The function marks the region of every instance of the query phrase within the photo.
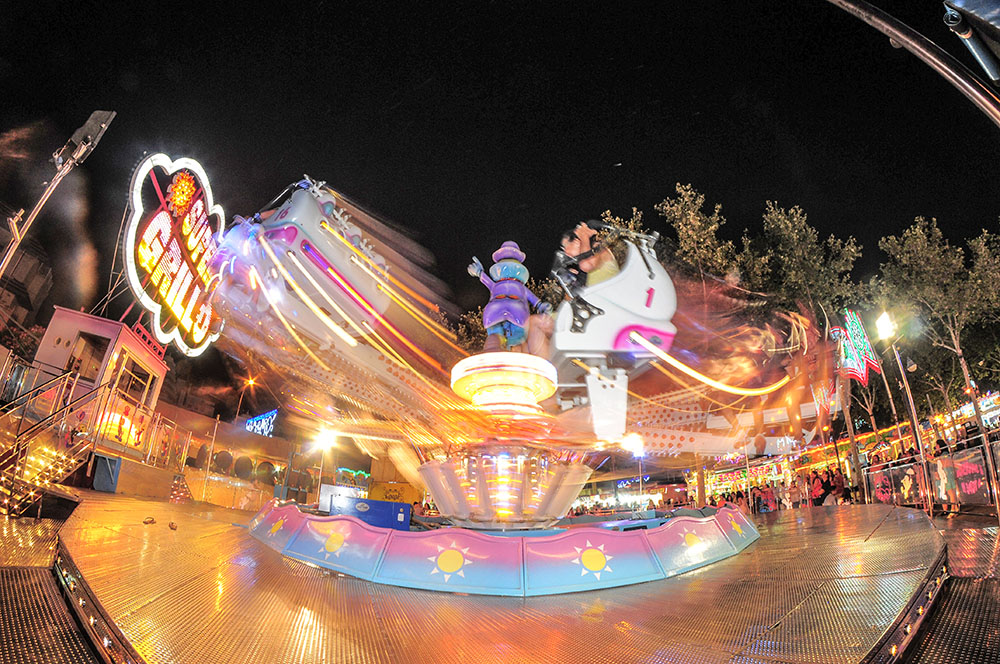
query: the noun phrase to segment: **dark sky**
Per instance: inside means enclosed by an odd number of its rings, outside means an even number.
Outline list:
[[[608,208],[623,216],[636,205],[657,228],[652,204],[673,193],[675,182],[690,183],[724,208],[730,236],[759,226],[765,200],[803,207],[822,233],[855,234],[866,250],[859,274],[878,267],[877,238],[900,231],[918,214],[937,217],[954,240],[996,226],[999,208],[995,200],[1000,131],[945,81],[906,51],[891,48],[886,37],[821,0],[735,0],[691,2],[563,3],[406,3],[408,14],[392,14],[395,3],[368,3],[366,12],[337,3],[239,3],[204,11],[201,3],[57,4],[5,2],[0,38],[0,131],[44,117],[54,122],[63,141],[95,108],[117,110],[117,118],[86,165],[93,202],[89,229],[107,270],[132,168],[146,150],[200,159],[228,216],[253,212],[305,172],[415,233],[437,257],[440,272],[464,308],[485,302],[486,292],[463,271],[473,252],[485,260],[505,238],[521,242],[533,274],[543,277],[561,230]],[[971,60],[942,23],[939,1],[877,2],[971,64]],[[27,208],[30,201],[6,201]]]

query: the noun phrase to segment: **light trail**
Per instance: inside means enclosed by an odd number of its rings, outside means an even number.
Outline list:
[[[416,300],[430,309],[435,311],[439,310],[437,306],[411,289],[405,284],[391,275],[385,268],[382,268],[376,264],[366,255],[362,252],[339,233],[324,221],[320,223],[321,228],[331,234],[350,249],[355,254],[378,270],[390,281]]]
[[[305,352],[326,371],[330,371],[330,367],[325,364],[321,359],[312,352],[281,313],[272,299],[267,287],[261,279],[254,266],[250,266],[250,270],[251,278],[255,278],[260,285],[260,291],[264,296],[271,308],[285,328]]]
[[[759,388],[746,388],[729,385],[713,379],[703,374],[674,358],[651,343],[638,333],[633,331],[629,336],[629,340],[644,348],[663,361],[689,376],[718,390],[737,395],[754,396],[759,396],[773,393],[790,381],[790,377],[786,376],[771,385]]]
[[[341,317],[361,336],[366,336],[366,332],[350,317],[344,309],[337,304],[312,276],[305,267],[298,259],[294,252],[288,250],[287,255],[314,288],[322,295],[324,299],[334,310]]]
[[[389,297],[412,316],[433,334],[464,356],[469,356],[468,351],[455,344],[452,338],[449,338],[450,331],[405,300],[390,286],[373,271],[356,258],[352,256],[350,260],[369,275]]]
[[[375,309],[350,283],[314,246],[308,243],[303,243],[303,249],[312,261],[332,279],[363,309],[380,323],[412,352],[427,364],[447,376],[447,371],[433,358],[417,346],[398,330]]]
[[[342,340],[351,347],[357,346],[357,341],[352,337],[340,326],[334,323],[314,302],[302,289],[279,260],[263,236],[259,235],[258,240],[265,252],[286,281],[307,307],[332,331]]]

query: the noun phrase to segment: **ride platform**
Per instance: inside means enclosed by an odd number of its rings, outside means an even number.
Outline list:
[[[882,505],[815,508],[759,515],[760,539],[741,553],[709,566],[667,579],[618,588],[536,597],[502,597],[463,595],[381,585],[290,560],[250,536],[246,527],[253,514],[194,504],[177,504],[89,492],[60,531],[55,568],[65,594],[94,642],[119,662],[196,662],[200,664],[256,662],[661,662],[820,663],[889,662],[897,659],[938,596],[945,574],[945,542],[922,512]]]

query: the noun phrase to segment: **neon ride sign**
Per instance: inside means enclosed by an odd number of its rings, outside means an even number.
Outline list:
[[[222,207],[214,203],[208,178],[198,162],[185,158],[174,161],[162,154],[154,154],[143,160],[134,172],[130,188],[130,215],[124,242],[124,253],[129,284],[142,306],[152,314],[154,334],[161,343],[173,343],[188,356],[198,356],[219,336],[221,321],[211,305],[211,298],[219,275],[210,268],[211,260],[217,248],[216,238],[224,229],[224,213]]]
[[[245,429],[249,432],[268,437],[272,437],[278,412],[279,410],[275,409],[248,419],[245,424]]]
[[[847,309],[844,314],[845,324],[844,328],[834,327],[831,331],[835,337],[841,339],[840,350],[840,362],[841,372],[867,386],[868,370],[880,373],[880,365],[866,333],[864,326],[856,312]]]

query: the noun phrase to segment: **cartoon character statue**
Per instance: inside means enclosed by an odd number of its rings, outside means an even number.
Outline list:
[[[549,313],[552,305],[541,301],[525,285],[530,274],[522,262],[526,256],[514,241],[505,241],[492,256],[494,263],[487,274],[478,258],[474,257],[468,268],[469,275],[476,276],[490,291],[491,297],[483,312],[483,323],[488,336],[483,350],[488,351],[504,348],[509,349],[522,345],[527,340],[527,330],[532,307],[539,313]]]

